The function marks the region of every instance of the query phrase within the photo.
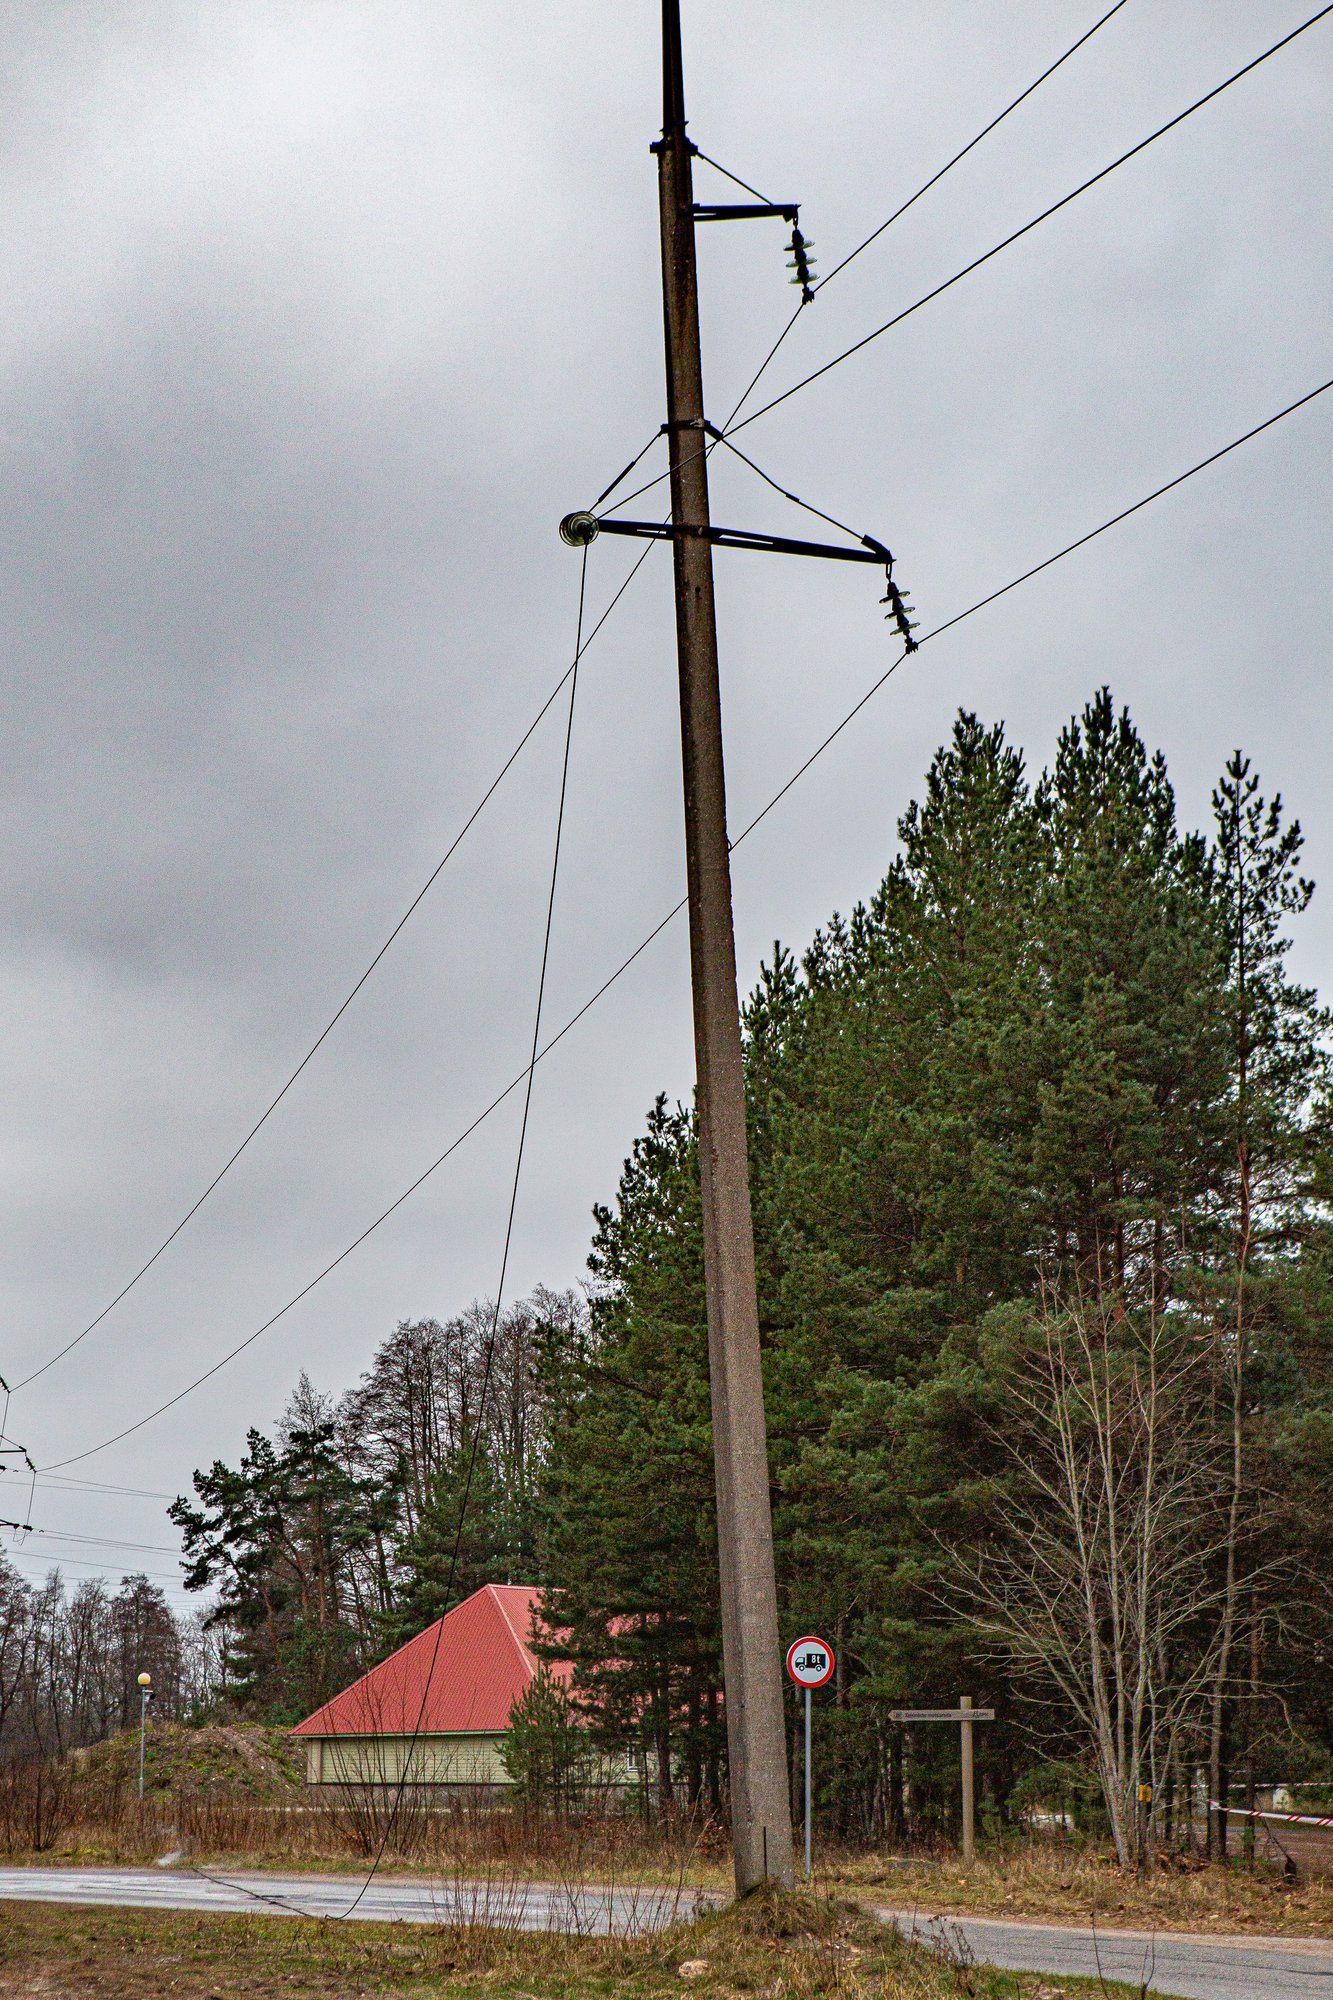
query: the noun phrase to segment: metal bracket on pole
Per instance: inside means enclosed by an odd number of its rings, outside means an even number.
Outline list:
[[[917,622],[910,616],[915,607],[907,602],[893,576],[893,557],[890,550],[871,536],[860,537],[860,547],[849,547],[749,531],[691,523],[631,521],[578,510],[563,517],[558,527],[561,538],[570,547],[585,548],[602,533],[663,541],[703,540],[715,546],[849,562],[872,563],[885,568],[887,593],[881,601],[890,607],[885,617],[894,622],[908,654],[916,651],[920,642],[912,636]],[[690,419],[663,426],[666,431],[693,428],[717,436],[713,426],[703,419]]]
[[[864,538],[862,547],[847,547],[718,526],[634,521],[574,512],[560,522],[560,535],[569,546],[584,547],[601,533],[667,541],[685,538],[702,538],[716,546],[872,564],[882,567],[893,560],[889,551],[871,538]]]
[[[692,210],[694,219],[698,222],[780,218],[796,225],[799,215],[799,204],[778,205],[762,203],[740,204],[707,204],[693,203]]]

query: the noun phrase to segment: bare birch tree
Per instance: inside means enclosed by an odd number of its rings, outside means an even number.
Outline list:
[[[1140,1785],[1151,1785],[1158,1814],[1168,1776],[1179,1769],[1181,1742],[1204,1729],[1226,1594],[1226,1521],[1218,1518],[1218,1438],[1207,1420],[1207,1352],[1190,1315],[1172,1312],[1127,1316],[1118,1299],[1102,1296],[1046,1301],[1018,1348],[1009,1385],[1012,1428],[1003,1442],[1015,1475],[1010,1495],[999,1506],[997,1537],[967,1568],[961,1591],[966,1616],[989,1655],[1016,1668],[1020,1686],[1056,1702],[1073,1717],[1096,1767],[1118,1859],[1125,1867],[1141,1849]]]

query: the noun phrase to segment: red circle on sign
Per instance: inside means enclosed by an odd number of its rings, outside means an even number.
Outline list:
[[[835,1671],[835,1661],[832,1648],[818,1636],[807,1635],[791,1643],[786,1656],[786,1670],[790,1679],[797,1685],[804,1688],[816,1688],[828,1683]]]

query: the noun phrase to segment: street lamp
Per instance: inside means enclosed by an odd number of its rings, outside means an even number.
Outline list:
[[[137,1676],[141,1697],[140,1736],[139,1752],[138,1795],[140,1800],[144,1798],[145,1778],[145,1742],[146,1718],[148,1707],[153,1697],[151,1673],[144,1671]]]

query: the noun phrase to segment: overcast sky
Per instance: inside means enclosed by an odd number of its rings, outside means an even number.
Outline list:
[[[82,1328],[159,1244],[271,1098],[446,848],[570,657],[580,563],[554,533],[649,438],[663,415],[654,166],[647,149],[661,118],[652,0],[479,6],[455,0],[10,1],[0,8],[0,434],[5,678],[0,1169],[4,1188],[0,1371],[13,1382]],[[1324,379],[1328,363],[1331,21],[1315,29],[1081,201],[746,433],[746,449],[788,486],[891,544],[925,627],[939,622]],[[1333,807],[1326,784],[1330,397],[920,653],[735,857],[740,974],[872,891],[894,854],[895,824],[960,703],[1005,723],[1039,768],[1068,714],[1106,680],[1169,760],[1185,820],[1199,823],[1222,760],[1239,743],[1303,822],[1320,893],[1299,931],[1299,971],[1333,989]],[[561,744],[554,712],[410,925],[265,1131],[147,1278],[74,1353],[13,1399],[8,1430],[47,1466],[135,1421],[266,1319],[414,1179],[521,1066],[530,1034]],[[1099,0],[686,0],[690,129],[704,149],[801,214],[825,271],[1096,18]],[[1130,0],[1113,22],[808,310],[767,378],[780,390],[931,287],[1305,18],[1309,0]],[[169,1494],[277,1415],[300,1370],[341,1391],[400,1317],[442,1316],[495,1287],[518,1118],[515,1097],[321,1287],[198,1393],[66,1476]],[[584,662],[546,1015],[558,1027],[679,896],[683,874],[668,555],[657,548]],[[692,1085],[685,931],[677,922],[538,1071],[510,1288],[582,1278],[591,1222],[655,1093]],[[717,562],[732,824],[745,822],[893,656],[874,571],[735,553]],[[723,417],[791,310],[780,224],[702,231],[705,367],[713,417]],[[159,1500],[39,1484],[32,1519],[51,1531],[174,1547]],[[801,534],[813,525],[718,455],[715,519]],[[12,1554],[29,1575],[53,1558],[175,1575],[172,1555],[34,1538]],[[603,538],[588,563],[593,610],[606,605],[637,550]],[[0,1514],[22,1513],[27,1481],[2,1479]]]

